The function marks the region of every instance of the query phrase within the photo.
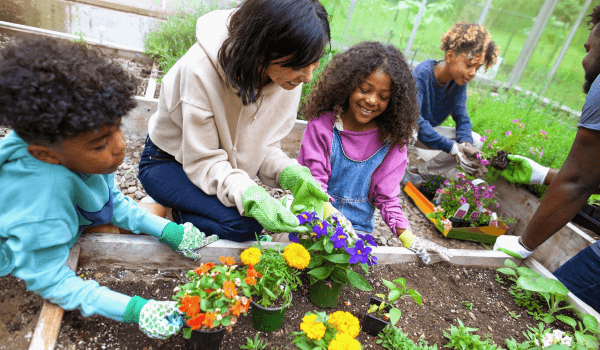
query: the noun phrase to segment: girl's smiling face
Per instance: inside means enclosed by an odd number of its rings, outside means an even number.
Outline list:
[[[377,127],[376,123],[374,119],[385,111],[392,95],[391,86],[391,79],[383,70],[376,69],[360,83],[350,94],[348,109],[342,113],[341,117],[344,124],[344,129],[357,132],[370,130]]]

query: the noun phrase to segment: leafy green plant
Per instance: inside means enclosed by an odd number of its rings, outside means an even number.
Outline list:
[[[474,304],[466,301],[462,301],[461,304],[466,308],[464,309],[471,310],[472,310],[474,305],[472,305]]]
[[[381,305],[373,304],[368,308],[368,313],[372,313],[376,311],[379,318],[383,319],[383,316],[389,319],[391,324],[395,325],[401,317],[401,312],[398,308],[391,307],[389,312],[384,314],[383,313],[385,309],[396,301],[406,296],[410,296],[418,305],[422,305],[422,298],[420,294],[413,289],[407,289],[405,285],[407,281],[403,278],[398,278],[393,280],[392,282],[382,278],[383,282],[390,291],[387,297],[387,304],[385,294],[375,294],[383,301],[379,304]],[[399,288],[395,283],[400,284]]]
[[[420,185],[432,192],[434,192],[441,187],[446,179],[444,176],[440,175],[434,175],[436,176],[431,176],[427,177],[425,181]]]
[[[317,81],[323,70],[328,64],[331,60],[339,51],[336,49],[331,49],[321,57],[319,65],[317,69],[313,71],[313,76],[311,81],[302,85],[301,99],[300,101],[299,108],[301,108],[304,102],[306,97],[314,87]],[[298,117],[301,119],[304,119],[303,115]]]
[[[600,206],[600,195],[595,194],[590,196],[587,201],[587,204],[594,206]]]
[[[427,341],[421,338],[420,339],[418,344],[416,344],[404,334],[400,328],[388,325],[378,335],[379,339],[375,342],[386,349],[393,350],[399,349],[406,350],[438,350],[437,344],[430,346],[427,345]]]
[[[596,349],[600,347],[600,343],[598,340],[598,336],[600,336],[600,330],[597,319],[595,317],[588,314],[579,314],[579,317],[582,319],[583,323],[580,321],[576,321],[572,318],[567,316],[561,315],[557,315],[556,318],[570,325],[574,330],[574,334],[577,344],[581,344],[581,345],[591,349]]]
[[[545,328],[543,323],[539,323],[538,328],[530,327],[528,331],[522,333],[527,340],[519,344],[514,338],[504,340],[508,350],[559,350],[576,349],[579,347],[571,347],[572,338],[567,335],[563,332],[557,331],[553,332],[549,329]]]
[[[266,349],[267,345],[267,343],[262,340],[259,339],[259,334],[258,332],[253,340],[247,337],[246,340],[247,340],[247,344],[246,345],[242,345],[241,344],[240,349],[247,350],[262,350]]]
[[[508,311],[509,315],[515,319],[517,319],[521,317],[522,315],[516,313],[511,311]]]
[[[449,339],[449,343],[445,346],[453,349],[468,350],[492,350],[497,348],[497,345],[490,339],[481,340],[479,335],[469,333],[479,330],[477,328],[465,327],[461,320],[457,318],[459,326],[458,327],[451,325],[449,329],[443,331],[444,336]]]
[[[538,273],[526,267],[518,267],[512,260],[506,259],[504,262],[505,267],[497,269],[497,271],[506,275],[510,281],[514,282],[508,290],[518,306],[529,310],[529,313],[535,317],[540,313],[542,306],[538,303],[538,299],[534,292],[520,288],[516,283],[518,278],[521,276],[526,276],[541,277]],[[500,278],[497,274],[497,280]]]
[[[541,295],[546,300],[549,310],[545,313],[540,313],[539,316],[544,323],[552,323],[556,318],[552,315],[561,310],[570,309],[574,309],[574,306],[568,304],[562,307],[558,306],[561,302],[566,301],[569,290],[565,287],[563,283],[555,279],[542,277],[522,276],[517,279],[517,286],[525,290],[536,292]]]

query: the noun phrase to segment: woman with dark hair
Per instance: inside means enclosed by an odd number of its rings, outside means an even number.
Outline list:
[[[291,130],[295,121],[301,94],[301,84],[309,82],[330,41],[330,32],[326,9],[316,0],[246,0],[237,9],[213,11],[199,18],[196,27],[197,41],[163,78],[158,110],[150,119],[148,135],[140,164],[139,177],[148,194],[160,204],[173,209],[173,218],[177,223],[190,222],[207,234],[215,234],[222,238],[235,241],[250,241],[265,228],[272,232],[304,232],[294,214],[254,182],[256,175],[266,185],[291,190],[294,195],[292,210],[315,210],[322,213],[322,205],[328,198],[306,168],[287,156],[280,148],[280,142]]]

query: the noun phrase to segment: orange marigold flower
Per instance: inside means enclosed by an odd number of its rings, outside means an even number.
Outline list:
[[[209,329],[213,327],[213,321],[215,320],[216,316],[216,312],[211,313],[209,312],[208,311],[205,315],[205,318],[201,325],[203,325]]]
[[[195,273],[199,275],[201,275],[209,271],[215,266],[214,263],[209,262],[209,263],[202,264],[201,266],[195,269],[194,270]]]
[[[187,323],[191,328],[192,330],[196,330],[200,328],[202,324],[205,319],[205,314],[201,313],[200,313],[195,316],[188,320],[187,319]]]
[[[234,315],[239,317],[241,313],[245,313],[247,310],[247,308],[238,301],[237,301],[235,305],[233,306],[232,311],[232,312]]]
[[[230,299],[236,296],[237,294],[237,292],[235,288],[235,283],[231,281],[225,281],[223,284],[223,288],[224,294],[226,298]]]
[[[191,296],[187,294],[181,299],[181,306],[179,307],[180,311],[185,312],[186,312],[188,317],[192,317],[199,313],[200,311],[200,297],[198,296]]]
[[[244,280],[248,285],[252,285],[256,284],[257,280],[253,277],[247,276],[249,277],[244,278]]]
[[[221,256],[220,258],[219,256],[220,261],[225,265],[231,265],[235,264],[234,258],[232,257],[225,257]]]
[[[251,303],[251,299],[248,299],[244,305],[244,312],[247,312]]]

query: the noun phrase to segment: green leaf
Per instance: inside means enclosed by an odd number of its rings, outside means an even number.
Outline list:
[[[269,289],[265,287],[263,290],[269,297],[273,299],[273,300],[277,298],[275,294]]]
[[[596,332],[598,331],[598,327],[599,327],[597,319],[593,316],[588,314],[582,314],[581,317],[584,327],[589,330],[592,331],[596,330]]]
[[[368,312],[368,313],[372,313],[376,311],[378,309],[378,305],[377,304],[373,304],[369,307]]]
[[[407,293],[408,293],[418,305],[422,305],[422,298],[420,294],[416,291],[413,289],[408,289]]]
[[[345,272],[345,269],[339,266],[336,266],[330,276],[332,280],[333,280],[344,285],[350,283],[350,282]]]
[[[207,299],[201,299],[200,303],[200,307],[202,311],[206,312],[211,306],[211,304],[209,300]]]
[[[390,310],[389,315],[391,324],[394,325],[398,322],[401,317],[401,311],[397,309],[392,307]]]
[[[567,316],[561,315],[557,315],[556,318],[561,321],[569,325],[575,329],[576,328],[577,322],[572,318]]]
[[[380,293],[376,293],[378,294],[374,294],[382,300],[385,300],[385,295]]]
[[[311,269],[313,268],[321,265],[323,261],[323,256],[321,255],[314,255],[314,257],[311,253],[311,259],[307,267],[307,269]]]
[[[565,345],[559,344],[553,344],[549,346],[544,348],[546,350],[568,350],[573,349],[570,347]]]
[[[335,266],[329,265],[331,266],[324,266],[318,267],[309,271],[308,270],[308,274],[313,276],[321,280],[322,280],[328,277],[331,273],[334,267]]]
[[[185,339],[189,339],[191,338],[192,330],[191,328],[185,327],[183,330],[183,335]]]
[[[341,253],[343,254],[338,254],[328,255],[324,256],[325,259],[331,262],[336,263],[341,263],[341,264],[349,262],[350,256],[349,254]]]
[[[504,274],[509,275],[516,276],[516,272],[513,269],[509,268],[498,268],[497,271]]]
[[[221,320],[221,324],[226,327],[229,326],[230,322],[231,315],[230,317],[230,315],[225,317]]]
[[[553,322],[554,322],[555,318],[554,316],[550,315],[547,315],[543,316],[542,320],[544,323],[549,324]]]
[[[352,285],[357,288],[363,291],[369,291],[373,290],[373,289],[364,277],[353,271],[349,269],[346,271],[349,280]]]
[[[405,282],[406,282],[404,278],[397,278],[392,281],[402,286],[405,286]]]
[[[533,270],[529,268],[525,267],[517,267],[517,272],[522,276],[526,276],[533,277],[538,278],[536,277],[541,277],[541,275]]]
[[[517,267],[516,263],[509,259],[507,259],[504,261],[504,265],[507,267],[511,268],[516,269]]]
[[[327,239],[324,244],[324,248],[327,253],[331,253],[332,252],[334,248],[333,247],[333,243],[329,240]]]
[[[550,278],[541,277],[534,280],[531,277],[523,276],[517,279],[517,285],[522,288],[528,290],[541,293],[544,292],[553,294],[557,294],[565,296],[570,292],[560,281]]]
[[[388,298],[388,302],[392,302],[395,301],[401,296],[401,292],[397,289],[393,289],[389,294]]]
[[[321,241],[318,241],[314,244],[307,250],[311,251],[315,250],[319,251],[322,251],[324,249],[323,245],[323,241],[319,240]]]
[[[392,282],[382,278],[383,283],[388,287],[388,289],[392,290],[394,289],[398,289],[398,287]]]

